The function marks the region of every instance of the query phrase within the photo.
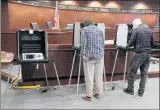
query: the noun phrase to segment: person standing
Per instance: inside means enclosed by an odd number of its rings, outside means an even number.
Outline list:
[[[153,34],[152,30],[147,27],[147,26],[141,23],[143,22],[139,19],[135,19],[133,22],[133,27],[131,39],[130,38],[128,45],[127,43],[126,49],[130,47],[134,46],[135,52],[135,53],[130,63],[130,65],[128,73],[128,87],[123,90],[126,94],[127,93],[131,95],[134,95],[134,82],[136,78],[137,71],[140,67],[141,75],[141,79],[139,84],[138,95],[142,97],[144,93],[145,89],[147,74],[150,63],[151,53],[151,48],[153,45]]]
[[[83,61],[83,66],[85,79],[86,89],[86,96],[85,96],[81,98],[88,101],[92,101],[92,97],[94,96],[94,97],[98,99],[101,98],[101,97],[103,93],[103,78],[104,60],[104,37],[103,33],[98,27],[94,25],[94,22],[92,18],[91,17],[84,19],[83,23],[85,27],[81,30],[81,37],[80,42],[81,46],[80,55],[82,57]],[[95,78],[95,83],[96,93],[93,95],[93,90],[94,80]]]

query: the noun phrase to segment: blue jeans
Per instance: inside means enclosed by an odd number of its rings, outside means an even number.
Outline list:
[[[136,78],[137,71],[140,67],[141,74],[141,78],[139,86],[139,90],[137,90],[141,93],[144,93],[146,82],[147,74],[150,63],[151,54],[143,54],[145,53],[141,54],[135,53],[130,63],[130,66],[129,71],[127,77],[128,75],[128,87],[127,87],[130,91],[134,91],[134,82]]]

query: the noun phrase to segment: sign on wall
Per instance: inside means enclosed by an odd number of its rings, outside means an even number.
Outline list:
[[[157,9],[123,9],[107,8],[92,7],[78,6],[69,5],[60,4],[58,5],[59,9],[75,10],[82,11],[94,11],[106,13],[159,13],[159,10]],[[28,5],[37,6],[45,7],[54,8],[56,7],[56,4],[48,3],[49,2],[37,1],[19,1],[21,2],[17,1],[9,1],[12,2],[19,3]]]

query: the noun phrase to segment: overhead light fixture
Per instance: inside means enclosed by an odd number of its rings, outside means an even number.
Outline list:
[[[18,1],[16,2],[21,3],[23,1]]]
[[[71,5],[76,5],[77,4],[76,1],[59,1],[60,4]]]
[[[145,4],[141,2],[140,2],[132,7],[134,8],[132,9],[148,9],[148,6]]]
[[[121,8],[121,6],[117,3],[114,1],[110,1],[104,6],[107,8]]]
[[[90,7],[103,7],[101,3],[98,1],[93,1],[87,5]]]

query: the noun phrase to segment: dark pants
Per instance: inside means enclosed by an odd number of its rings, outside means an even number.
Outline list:
[[[135,53],[131,61],[129,70],[128,75],[128,88],[130,91],[134,91],[134,82],[136,78],[137,71],[140,67],[141,74],[141,78],[139,86],[139,91],[140,93],[144,93],[146,83],[148,68],[149,68],[150,60],[151,55],[149,54],[141,54]]]

